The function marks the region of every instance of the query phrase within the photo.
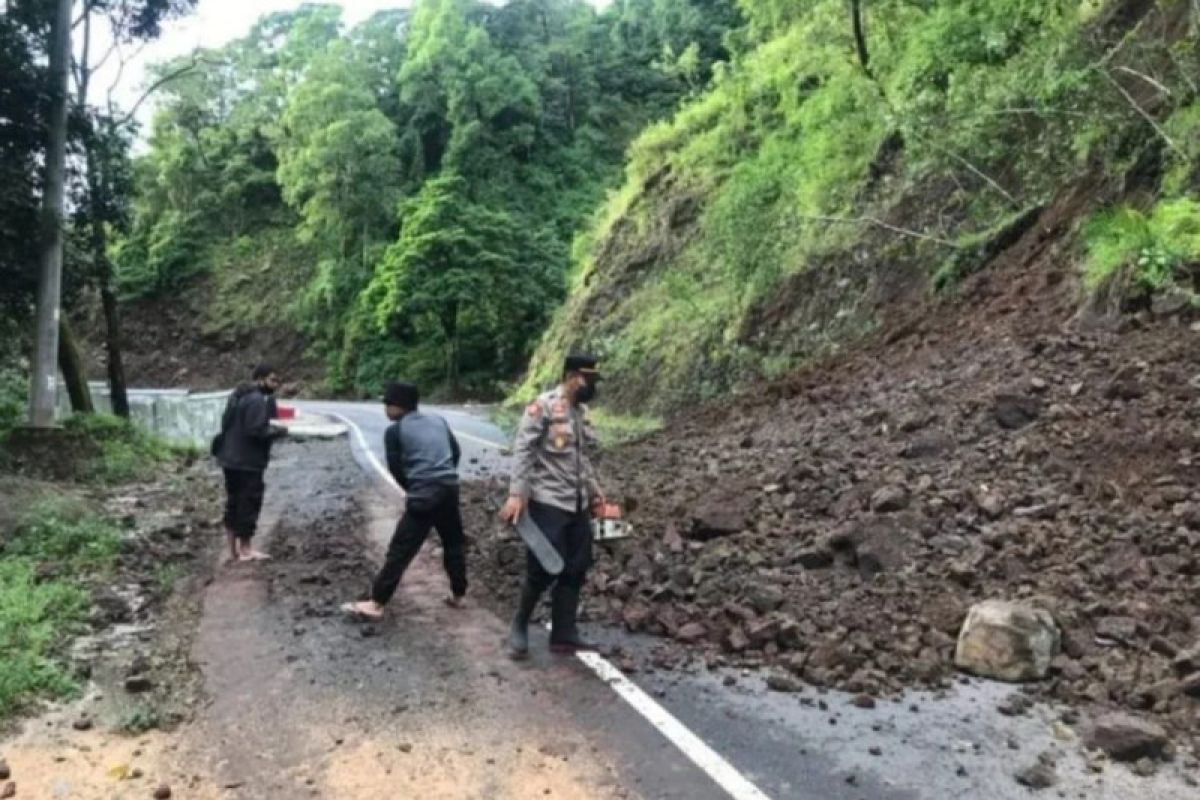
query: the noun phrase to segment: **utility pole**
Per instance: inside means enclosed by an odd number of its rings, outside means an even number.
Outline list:
[[[72,15],[73,0],[57,0],[57,7],[51,29],[49,63],[51,101],[49,115],[41,225],[41,250],[34,356],[31,381],[29,424],[36,428],[53,427],[55,420],[63,248],[64,180]]]

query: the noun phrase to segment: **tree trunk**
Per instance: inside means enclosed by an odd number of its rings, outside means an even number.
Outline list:
[[[90,414],[95,411],[81,356],[73,334],[65,318],[60,318],[58,342],[58,365],[62,372],[71,402],[72,409],[75,413]]]
[[[850,0],[850,6],[853,31],[858,59],[866,75],[874,81],[874,76],[870,66],[870,58],[866,40],[862,6],[862,0]]]
[[[100,290],[105,322],[106,354],[106,369],[109,383],[112,409],[113,413],[122,418],[128,419],[130,414],[128,399],[128,393],[122,354],[122,342],[120,312],[114,287],[111,261],[105,258],[105,269],[100,278]]]
[[[45,159],[45,179],[41,225],[41,248],[34,356],[31,372],[29,423],[34,428],[52,427],[55,423],[58,341],[60,316],[63,243],[64,176],[67,127],[68,84],[71,48],[72,0],[57,0],[55,16],[51,26],[49,61],[49,92],[51,96],[48,113],[48,132]]]
[[[93,266],[96,271],[105,323],[106,368],[109,385],[113,413],[122,418],[129,418],[128,396],[123,363],[120,313],[114,286],[114,272],[112,263],[107,254],[107,233],[101,215],[100,195],[103,190],[99,178],[94,139],[94,121],[89,121],[85,150],[90,224],[90,246]]]

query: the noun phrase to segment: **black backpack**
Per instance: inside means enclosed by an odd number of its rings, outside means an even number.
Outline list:
[[[210,453],[214,458],[218,457],[223,444],[225,435],[232,423],[239,400],[246,392],[243,387],[239,386],[231,394],[222,416],[221,429],[212,439],[210,445]]]

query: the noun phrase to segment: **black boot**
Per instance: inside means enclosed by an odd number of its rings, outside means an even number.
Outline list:
[[[512,622],[508,641],[509,655],[514,659],[522,659],[527,657],[529,648],[528,639],[528,625],[543,591],[535,586],[527,579],[523,586],[517,611]]]
[[[582,638],[577,627],[577,614],[581,591],[582,581],[565,581],[561,579],[554,586],[552,594],[552,629],[550,637],[550,648],[552,652],[568,654],[583,650],[592,650],[597,649]]]

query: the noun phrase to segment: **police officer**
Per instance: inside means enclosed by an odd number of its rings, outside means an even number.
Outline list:
[[[566,357],[560,386],[542,395],[526,408],[514,442],[514,462],[508,499],[499,515],[511,525],[527,512],[564,560],[564,569],[557,579],[545,571],[532,552],[527,552],[527,568],[519,605],[511,626],[509,644],[512,657],[522,658],[528,655],[528,624],[542,594],[553,582],[551,651],[565,654],[591,648],[580,636],[576,622],[581,589],[592,560],[593,529],[590,516],[604,504],[604,498],[586,449],[594,441],[585,404],[594,397],[599,376],[596,359],[581,354]]]

